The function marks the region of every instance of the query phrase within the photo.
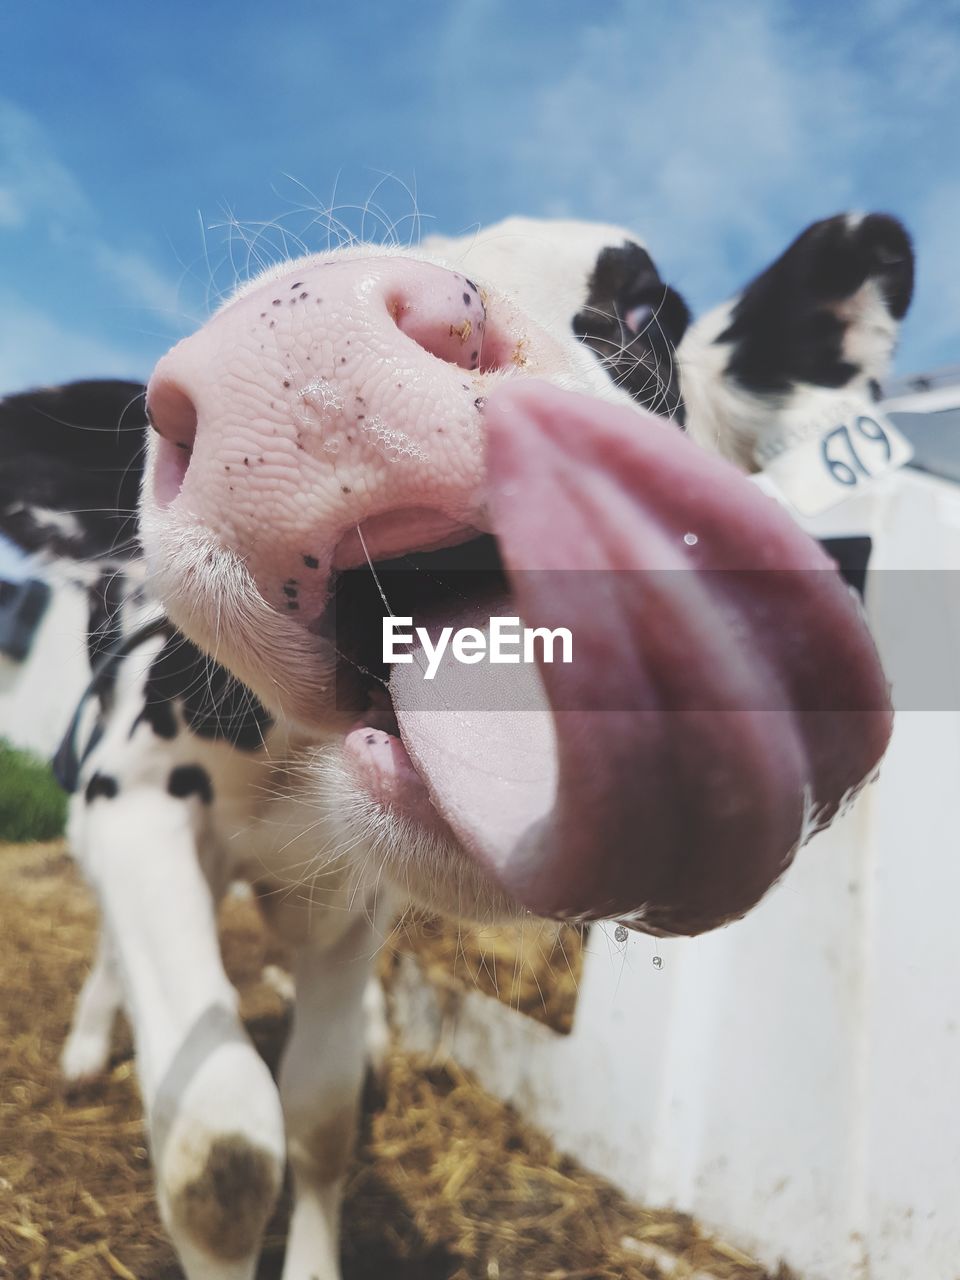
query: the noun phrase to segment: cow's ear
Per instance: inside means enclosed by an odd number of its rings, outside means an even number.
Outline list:
[[[663,281],[647,250],[629,239],[621,245],[606,248],[599,254],[590,277],[585,304],[573,319],[573,332],[600,357],[612,380],[630,394],[642,407],[682,421],[679,381],[676,368],[675,351],[689,323],[690,313],[681,295]]]
[[[804,399],[811,401],[811,388],[872,396],[889,367],[900,325],[912,299],[914,275],[914,256],[910,236],[902,224],[889,214],[842,214],[811,224],[776,260],[730,301],[694,323],[680,349],[683,385],[691,429],[746,465],[754,465],[759,432],[776,431],[778,418],[785,413],[802,413]]]
[[[77,560],[121,562],[139,557],[136,529],[137,507],[146,438],[144,387],[138,383],[112,380],[78,382],[11,395],[0,400],[0,531],[23,549]]]

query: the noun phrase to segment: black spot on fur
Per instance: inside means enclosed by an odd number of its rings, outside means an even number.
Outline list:
[[[839,307],[869,280],[875,280],[893,319],[901,320],[909,305],[913,291],[914,260],[910,237],[900,222],[889,215],[871,214],[852,225],[843,214],[810,225],[779,258],[746,288],[732,310],[730,324],[717,340],[732,344],[727,370],[744,388],[765,393],[785,392],[798,382],[830,387],[843,387],[861,370],[843,357],[843,343],[847,328]]]
[[[251,1143],[239,1133],[216,1137],[211,1144],[205,1167],[196,1179],[177,1191],[173,1203],[175,1216],[204,1251],[220,1259],[238,1262],[256,1248],[278,1190],[278,1182],[272,1157],[263,1149]]]
[[[168,793],[177,798],[186,798],[197,795],[203,803],[208,804],[212,801],[213,793],[210,778],[206,771],[199,765],[182,765],[174,768],[170,773],[167,786]]]
[[[172,737],[177,731],[173,707],[178,706],[188,729],[201,738],[224,741],[243,750],[256,750],[263,745],[264,735],[272,722],[270,715],[252,693],[221,666],[205,655],[184,637],[171,629],[171,634],[151,664],[144,689],[144,707],[133,726],[145,719],[161,737]]]
[[[87,804],[91,804],[96,798],[101,797],[107,799],[112,799],[118,794],[119,788],[116,779],[110,775],[102,774],[96,771],[89,781],[85,790],[85,799]]]
[[[140,558],[136,518],[147,426],[142,383],[104,380],[79,382],[0,398],[0,530],[25,550],[87,560],[109,556],[113,562]],[[72,520],[59,530],[31,515],[33,506],[71,515]]]
[[[690,313],[680,294],[663,282],[649,254],[640,245],[626,240],[622,246],[606,248],[600,253],[590,280],[585,307],[573,318],[573,330],[601,359],[613,382],[624,388],[641,406],[683,423],[681,392],[675,349],[689,324]],[[645,318],[633,328],[627,319],[638,315]]]
[[[165,619],[159,618],[136,628],[133,632],[111,647],[98,661],[89,684],[81,696],[51,763],[55,778],[66,791],[73,793],[78,787],[82,767],[102,738],[105,725],[105,713],[102,705],[88,734],[85,745],[81,746],[80,737],[85,708],[92,697],[97,696],[104,702],[104,690],[114,685],[118,668],[132,652],[145,642],[165,633],[169,625]],[[143,594],[140,588],[133,593],[134,603],[143,604]]]
[[[128,736],[132,738],[136,730],[141,723],[146,723],[157,737],[167,740],[171,740],[176,737],[178,729],[175,715],[172,703],[161,699],[151,700],[148,693],[148,700],[135,719],[132,724]]]
[[[844,536],[819,540],[822,547],[836,562],[842,577],[863,599],[867,571],[872,549],[872,540],[868,535]]]
[[[88,613],[87,646],[89,661],[92,670],[96,669],[101,662],[122,640],[122,625],[121,610],[125,592],[123,574],[105,569],[88,591]],[[104,670],[104,679],[98,684],[97,692],[102,708],[106,711],[112,704],[116,680],[116,667],[107,665]]]

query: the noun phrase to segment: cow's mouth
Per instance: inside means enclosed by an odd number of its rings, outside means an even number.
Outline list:
[[[338,712],[346,712],[353,726],[346,738],[347,756],[361,785],[383,806],[430,829],[444,823],[423,779],[411,759],[393,700],[392,675],[398,667],[384,659],[384,622],[410,618],[407,633],[424,624],[435,636],[443,620],[471,613],[482,627],[496,607],[510,599],[508,580],[495,536],[480,534],[455,545],[378,561],[335,573],[329,604],[314,630],[336,652],[335,697]],[[404,659],[414,667],[413,678],[419,681],[426,671],[421,649]],[[450,712],[466,709],[449,705]]]
[[[735,469],[698,448],[668,424],[542,384],[519,381],[492,396],[487,413],[490,534],[454,547],[341,572],[323,627],[340,654],[338,698],[358,711],[346,748],[360,781],[380,802],[427,821],[440,819],[508,894],[539,915],[625,918],[656,931],[694,934],[745,912],[781,873],[814,817],[827,818],[877,764],[891,729],[887,687],[858,605],[819,548]],[[492,615],[518,614],[528,626],[571,630],[576,651],[572,664],[509,665],[446,663],[427,681],[423,651],[389,669],[382,659],[382,619],[393,613],[429,628],[487,626]]]
[[[415,626],[442,616],[455,614],[471,603],[480,609],[484,600],[505,596],[508,590],[506,573],[495,536],[482,533],[454,545],[374,561],[333,574],[330,603],[313,630],[331,645],[337,654],[336,699],[338,710],[351,710],[375,726],[398,732],[389,693],[391,664],[384,660],[383,619],[411,617]]]

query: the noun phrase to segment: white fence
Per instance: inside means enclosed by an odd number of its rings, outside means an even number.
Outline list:
[[[806,1280],[957,1280],[960,1275],[960,829],[960,714],[953,710],[902,710],[880,777],[845,817],[810,843],[783,881],[748,918],[698,940],[659,942],[634,935],[621,945],[607,926],[592,933],[572,1035],[563,1038],[480,993],[466,993],[455,1022],[445,1020],[429,991],[408,966],[398,1011],[409,1045],[451,1055],[569,1152],[643,1201],[688,1211],[773,1266],[782,1257]],[[916,630],[931,621],[903,615],[903,569],[960,569],[960,488],[907,470],[821,523],[820,533],[870,532],[875,541],[866,595],[878,642],[893,671],[916,664]],[[960,607],[952,616],[947,598],[939,635],[927,635],[928,646],[960,654]],[[960,707],[956,687],[942,691],[943,707]]]

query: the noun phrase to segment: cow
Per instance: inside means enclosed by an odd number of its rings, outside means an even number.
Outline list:
[[[284,1280],[336,1280],[339,1208],[365,1061],[384,1053],[383,998],[370,966],[399,906],[411,899],[456,917],[612,919],[656,935],[695,934],[742,916],[784,871],[799,846],[875,773],[891,728],[886,684],[857,602],[828,557],[748,477],[841,400],[875,398],[912,295],[913,254],[908,232],[889,214],[840,215],[813,224],[734,298],[696,321],[637,237],[615,226],[513,218],[480,232],[406,247],[354,244],[275,266],[242,285],[207,323],[161,359],[147,385],[93,381],[10,396],[0,403],[0,529],[26,549],[83,563],[90,583],[91,684],[57,757],[58,774],[72,790],[68,840],[101,905],[102,934],[62,1058],[69,1079],[91,1078],[105,1066],[115,1012],[126,1009],[133,1034],[161,1214],[189,1280],[240,1280],[254,1275],[260,1239],[289,1161],[295,1189]],[[218,949],[215,907],[234,879],[251,881],[268,923],[292,947],[296,993],[292,1029],[276,1086],[244,1031]],[[428,682],[422,661],[443,627],[465,622],[483,639],[500,613],[573,631],[579,655],[568,669],[550,664],[447,664]],[[407,661],[384,662],[380,635],[405,616],[425,623]]]

